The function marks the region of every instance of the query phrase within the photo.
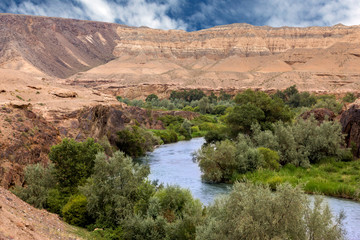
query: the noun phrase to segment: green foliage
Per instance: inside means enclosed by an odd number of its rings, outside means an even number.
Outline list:
[[[191,127],[192,127],[190,122],[189,121],[185,119],[181,125],[180,130],[179,128],[179,133],[185,137],[186,140],[191,139]]]
[[[263,162],[263,167],[266,168],[274,170],[279,170],[281,166],[279,162],[279,156],[277,152],[267,148],[261,147],[257,149],[261,155]]]
[[[163,142],[163,143],[167,144],[169,143],[173,143],[178,141],[178,137],[177,133],[173,130],[165,129],[167,130],[152,130],[156,136],[160,137]]]
[[[232,136],[235,137],[240,132],[249,134],[251,129],[251,125],[254,123],[264,122],[265,117],[265,113],[259,108],[251,103],[247,103],[239,106],[236,106],[233,110],[227,117],[227,123],[231,130]]]
[[[283,165],[290,163],[296,166],[308,167],[310,163],[318,163],[323,158],[331,156],[338,156],[340,152],[340,148],[343,142],[343,137],[340,124],[336,122],[325,121],[320,125],[313,117],[308,120],[304,120],[300,119],[293,124],[285,124],[281,122],[275,123],[273,126],[274,131],[261,131],[259,126],[253,126],[253,140],[257,146],[269,148],[278,152],[280,157],[280,163]]]
[[[166,239],[167,223],[165,219],[160,216],[154,219],[153,217],[144,217],[136,215],[126,220],[124,224],[124,230],[125,228],[123,239],[128,240],[141,240]]]
[[[134,211],[134,207],[140,198],[138,191],[139,188],[149,173],[148,167],[143,165],[133,164],[132,159],[123,153],[118,151],[113,154],[113,157],[108,158],[104,153],[98,153],[95,160],[94,173],[84,186],[79,189],[87,198],[87,209],[90,215],[96,219],[97,223],[107,227],[114,227],[123,222],[125,218],[132,215]]]
[[[168,186],[159,190],[149,199],[148,209],[146,213],[138,214],[128,219],[124,224],[124,239],[195,239],[196,229],[197,225],[201,224],[203,219],[202,215],[203,211],[202,206],[199,200],[194,200],[189,190],[184,190],[177,186]]]
[[[15,194],[20,198],[30,204],[38,208],[45,208],[47,203],[49,190],[54,187],[56,182],[54,165],[51,164],[45,167],[39,163],[32,165],[28,165],[25,169],[24,174],[26,186],[25,188],[18,186],[13,189],[14,194]]]
[[[222,90],[220,91],[219,100],[227,101],[231,99],[232,97],[232,95],[226,93]]]
[[[248,134],[251,132],[251,125],[255,123],[259,123],[263,129],[268,129],[272,122],[273,123],[279,121],[287,122],[291,120],[292,114],[289,108],[285,106],[282,100],[278,98],[271,99],[266,93],[262,92],[256,92],[249,89],[235,97],[235,101],[237,105],[228,115],[226,121],[231,130],[233,138],[240,132]]]
[[[200,99],[198,105],[200,113],[205,114],[210,112],[210,101],[208,97],[203,97],[202,99],[201,97],[201,101]]]
[[[99,144],[95,143],[93,139],[89,138],[83,142],[76,142],[75,140],[66,138],[59,144],[51,147],[49,155],[50,160],[55,164],[56,174],[59,185],[63,190],[68,189],[66,190],[72,192],[76,191],[77,186],[83,184],[88,177],[93,173],[95,155],[99,152],[104,150]]]
[[[343,100],[342,98],[343,102],[350,103],[354,102],[356,99],[355,95],[352,93],[347,93],[343,98]]]
[[[222,141],[228,138],[227,128],[216,128],[212,130],[210,130],[208,131],[205,136],[206,143],[211,144],[209,143],[214,143],[220,141]]]
[[[131,126],[133,127],[128,127],[118,132],[118,137],[115,143],[118,148],[119,149],[124,152],[130,156],[136,157],[144,155],[147,151],[151,151],[155,145],[160,145],[161,140],[150,131],[148,131],[140,127],[136,126]]]
[[[88,214],[86,208],[87,204],[87,200],[85,196],[83,195],[73,195],[62,209],[62,215],[65,221],[70,224],[82,227],[84,227],[90,223],[91,223],[91,219]]]
[[[223,105],[218,105],[216,106],[215,106],[212,112],[212,114],[220,115],[224,115],[227,108],[227,106]]]
[[[278,171],[267,169],[259,169],[256,171],[237,176],[239,180],[246,179],[253,182],[269,184],[274,190],[278,184],[287,182],[293,185],[300,185],[308,193],[322,194],[331,196],[348,198],[357,200],[360,199],[360,188],[359,184],[360,174],[360,161],[340,162],[333,158],[329,158],[318,164],[314,164],[307,168],[296,167],[290,164],[284,166]]]
[[[196,100],[199,100],[206,96],[205,95],[203,91],[196,89],[192,89],[188,91],[187,90],[181,91],[172,91],[170,97],[171,100],[178,99],[182,99],[189,102]]]
[[[305,194],[298,188],[293,188],[289,185],[280,185],[275,193],[270,190],[269,187],[250,184],[246,184],[236,183],[230,195],[216,200],[215,203],[208,208],[208,217],[205,223],[198,228],[196,239],[200,240],[225,239],[309,239],[341,239],[344,237],[341,227],[343,216],[340,216],[334,219],[327,205],[323,203],[322,198],[316,197],[313,208]]]
[[[51,212],[54,213],[61,215],[62,213],[61,211],[64,206],[68,201],[69,197],[69,194],[61,192],[60,190],[56,188],[53,188],[48,191],[46,209]]]
[[[335,96],[333,95],[323,95],[318,97],[318,100],[314,108],[326,108],[331,110],[332,111],[337,114],[341,112],[342,108],[342,104],[337,101]]]
[[[243,173],[255,170],[262,165],[261,162],[261,156],[258,150],[254,148],[249,138],[240,134],[238,141],[235,143],[228,140],[217,142],[213,145],[209,145],[203,146],[201,150],[197,152],[196,157],[200,168],[203,173],[202,178],[204,181],[211,182],[228,182],[238,173]]]
[[[158,96],[155,94],[151,94],[147,96],[145,101],[148,102],[150,102],[154,100],[158,100]]]
[[[278,98],[282,99],[285,103],[286,104],[293,108],[304,107],[310,107],[316,104],[316,97],[313,95],[307,92],[301,92],[300,94],[296,87],[296,85],[293,85],[283,91],[278,90],[273,96],[273,98]]]

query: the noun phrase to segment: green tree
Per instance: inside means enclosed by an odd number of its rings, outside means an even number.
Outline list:
[[[328,206],[323,203],[320,197],[315,197],[314,207],[312,207],[308,198],[299,187],[294,188],[289,185],[280,185],[274,193],[269,187],[245,183],[235,183],[232,192],[227,196],[217,199],[213,205],[209,206],[207,219],[203,225],[198,227],[196,239],[201,240],[213,240],[222,239],[226,240],[239,239],[302,239],[300,240],[323,239],[338,240],[344,237],[341,227],[343,217],[340,216],[334,219],[330,211]]]
[[[62,215],[65,221],[70,224],[83,227],[91,223],[92,220],[88,214],[86,207],[87,205],[87,200],[85,196],[81,195],[73,195],[69,200],[62,210]]]
[[[259,123],[263,129],[268,129],[271,127],[271,123],[278,121],[289,122],[292,118],[292,113],[288,107],[284,103],[281,99],[277,98],[273,99],[263,92],[257,91],[253,91],[249,89],[244,92],[239,94],[235,97],[235,101],[237,105],[228,115],[226,119],[227,123],[229,126],[234,138],[240,132],[248,134],[251,133],[251,125],[255,123]]]
[[[18,197],[37,208],[46,208],[47,206],[48,195],[51,188],[52,188],[56,185],[55,170],[54,166],[55,165],[51,164],[45,167],[39,163],[33,165],[29,165],[25,168],[24,175],[26,186],[24,187],[16,186],[13,191]]]
[[[118,151],[113,154],[113,157],[108,157],[103,153],[98,153],[95,160],[94,173],[83,187],[80,187],[80,191],[87,197],[87,209],[90,215],[96,219],[98,224],[108,227],[115,227],[119,224],[121,225],[126,218],[134,214],[134,207],[140,198],[138,190],[139,186],[141,186],[149,173],[149,169],[147,166],[143,165],[134,164],[131,158],[126,156],[123,152]]]
[[[147,96],[145,101],[148,102],[150,102],[154,100],[158,100],[158,96],[155,94],[151,94]]]
[[[118,148],[119,149],[124,152],[128,155],[134,157],[138,157],[144,155],[147,151],[151,151],[156,144],[157,146],[161,142],[160,138],[156,136],[151,132],[147,130],[137,126],[131,126],[133,127],[128,127],[122,130],[117,133],[118,137],[115,143]]]
[[[56,174],[59,185],[61,189],[72,192],[76,191],[78,185],[82,185],[89,176],[93,173],[94,163],[95,157],[97,153],[103,151],[102,146],[94,142],[94,140],[90,138],[83,142],[77,142],[73,139],[68,139],[66,138],[59,144],[51,147],[49,155],[50,160],[55,164]]]
[[[205,114],[209,112],[210,108],[210,103],[209,98],[205,97],[203,97],[199,102],[198,106],[199,106],[200,113]]]

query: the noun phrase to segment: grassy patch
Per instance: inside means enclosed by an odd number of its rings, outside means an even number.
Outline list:
[[[314,193],[318,193],[331,196],[360,200],[360,160],[349,162],[330,162],[313,165],[309,168],[295,167],[291,165],[288,165],[277,171],[266,169],[260,169],[254,172],[241,175],[237,175],[235,179],[241,181],[245,179],[249,180],[253,182],[257,182],[269,184],[272,189],[275,189],[278,184],[287,182],[293,185],[302,185],[305,192],[313,194]]]

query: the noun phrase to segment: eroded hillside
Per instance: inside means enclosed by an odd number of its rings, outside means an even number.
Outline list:
[[[339,25],[331,27],[314,27],[302,28],[284,27],[278,28],[253,26],[246,24],[236,24],[221,26],[194,32],[188,32],[176,30],[159,30],[142,27],[138,28],[115,24],[56,18],[4,14],[0,16],[0,69],[10,69],[23,72],[40,78],[44,76],[57,83],[61,77],[68,85],[80,85],[109,93],[132,97],[141,97],[154,91],[163,96],[168,95],[171,90],[183,88],[195,88],[237,91],[250,87],[265,90],[284,88],[296,84],[300,90],[316,92],[336,92],[359,91],[360,65],[360,27]]]

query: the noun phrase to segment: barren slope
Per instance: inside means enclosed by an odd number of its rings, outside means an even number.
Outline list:
[[[223,89],[235,92],[249,87],[267,90],[284,88],[297,83],[299,90],[334,92],[359,91],[360,67],[360,26],[344,26],[340,24],[332,27],[316,27],[300,28],[284,27],[278,28],[253,26],[246,24],[236,24],[221,26],[194,32],[188,32],[176,30],[159,30],[142,27],[138,28],[115,24],[67,19],[5,14],[0,14],[0,69],[10,69],[28,73],[38,76],[45,75],[53,79],[52,82],[58,82],[57,78],[66,79],[65,83],[93,88],[113,94],[119,94],[130,97],[143,97],[152,91],[165,96],[173,89],[186,88]]]
[[[24,202],[4,188],[0,187],[0,239],[5,240],[9,240],[13,239],[20,240],[37,240],[60,239],[80,239],[75,234],[71,233],[75,231],[73,227],[61,221],[57,215],[49,213],[46,211],[37,209]]]

